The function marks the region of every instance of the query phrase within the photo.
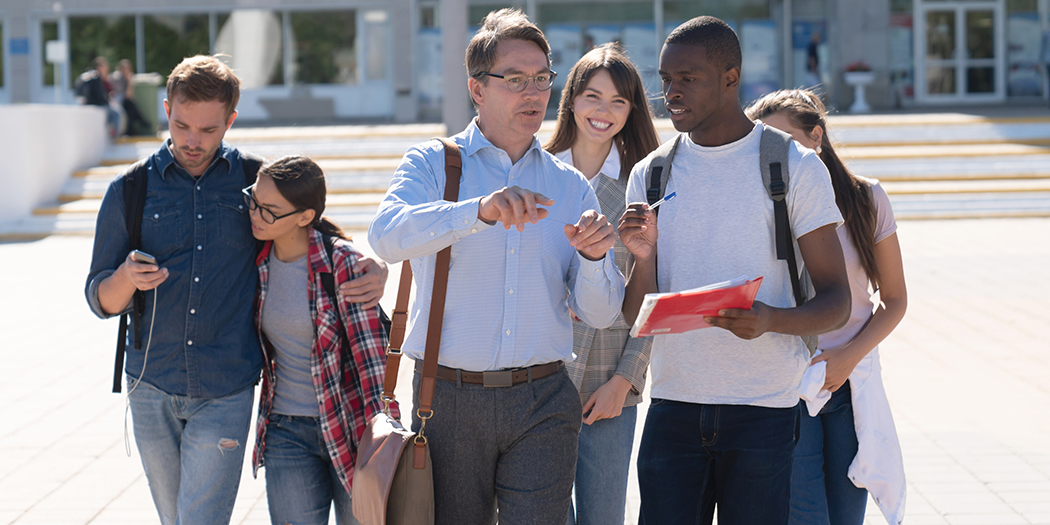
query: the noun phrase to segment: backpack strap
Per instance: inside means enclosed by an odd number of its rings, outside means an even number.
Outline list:
[[[801,306],[807,299],[806,292],[802,287],[802,278],[808,279],[808,275],[800,277],[794,246],[794,236],[791,229],[786,200],[790,180],[788,158],[792,141],[791,136],[777,129],[764,125],[760,142],[760,165],[764,186],[774,206],[775,240],[777,260],[786,260],[796,306]],[[812,355],[816,349],[817,338],[813,336],[801,337]]]
[[[257,178],[257,174],[260,168],[265,162],[265,158],[246,152],[241,152],[241,157],[246,187],[254,184]]]
[[[671,168],[676,151],[683,135],[678,134],[674,140],[666,142],[656,149],[650,162],[650,168],[646,180],[647,193],[646,197],[649,205],[653,205],[664,196],[671,173]],[[654,213],[659,214],[659,207]]]
[[[141,249],[141,226],[147,189],[148,172],[147,159],[142,159],[130,166],[123,174],[124,210],[125,225],[129,238],[129,250]],[[112,391],[120,394],[122,387],[122,379],[128,334],[129,314],[124,312],[120,317],[118,336],[114,368],[113,387]],[[136,348],[140,348],[139,335],[141,313],[144,309],[144,295],[141,291],[135,290],[132,300],[132,313],[133,339]]]

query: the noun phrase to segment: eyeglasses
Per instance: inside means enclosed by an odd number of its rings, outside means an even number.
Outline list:
[[[507,75],[500,75],[487,72],[481,72],[477,76],[488,76],[504,80],[507,89],[515,93],[523,92],[527,87],[529,80],[533,80],[538,91],[545,91],[551,89],[553,82],[557,75],[555,71],[549,71],[532,77],[519,74]]]
[[[241,190],[244,195],[244,199],[250,211],[259,210],[260,216],[267,224],[274,224],[277,220],[282,219],[303,211],[304,210],[296,210],[286,214],[280,215],[276,215],[270,210],[262,206],[254,197],[254,185],[245,188]]]

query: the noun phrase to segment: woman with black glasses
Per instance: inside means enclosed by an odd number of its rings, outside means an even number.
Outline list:
[[[337,524],[354,524],[350,493],[358,444],[368,419],[384,409],[381,397],[387,341],[377,307],[365,308],[326,291],[325,274],[333,276],[334,288],[361,275],[356,264],[361,257],[335,223],[323,216],[327,190],[322,168],[305,156],[285,156],[260,169],[256,184],[244,190],[255,238],[266,242],[257,259],[260,279],[256,305],[256,320],[266,356],[253,461],[254,473],[265,464],[268,503],[272,523],[326,524],[333,501]],[[396,403],[391,412],[397,418]]]

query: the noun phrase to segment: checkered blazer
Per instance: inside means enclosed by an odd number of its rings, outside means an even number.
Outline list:
[[[596,329],[580,321],[573,321],[573,334],[575,359],[566,365],[570,377],[580,393],[581,404],[585,402],[596,390],[617,374],[628,380],[633,385],[625,401],[625,406],[634,406],[640,402],[650,358],[652,338],[629,338],[630,325],[626,323],[621,313],[609,328]],[[615,225],[626,209],[626,182],[598,174],[599,180],[596,194],[603,214]],[[618,237],[614,246],[615,262],[622,273],[626,276],[630,254]]]

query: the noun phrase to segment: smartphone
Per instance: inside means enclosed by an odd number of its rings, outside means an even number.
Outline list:
[[[157,265],[157,261],[153,256],[146,253],[140,250],[133,250],[131,255],[133,260],[138,263],[143,264],[148,264]]]

